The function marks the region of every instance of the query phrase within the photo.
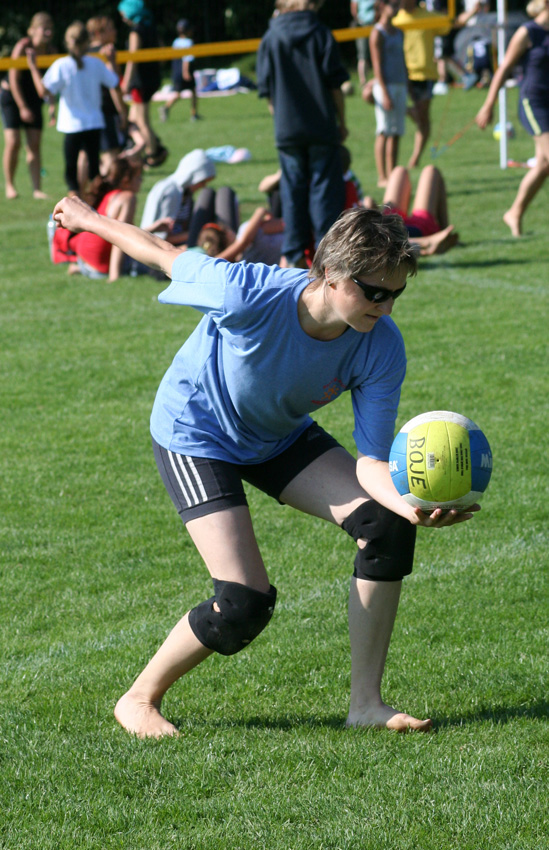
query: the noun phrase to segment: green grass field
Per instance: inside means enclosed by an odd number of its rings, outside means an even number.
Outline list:
[[[477,420],[492,444],[495,470],[480,514],[466,526],[443,531],[420,530],[414,574],[406,580],[383,685],[387,702],[435,721],[436,734],[426,736],[344,729],[349,686],[346,598],[355,545],[345,535],[250,492],[257,535],[280,600],[272,623],[250,650],[231,659],[214,657],[169,692],[164,711],[182,730],[179,739],[140,742],[124,733],[112,718],[113,705],[185,610],[210,595],[210,582],[163,488],[152,457],[147,422],[157,384],[175,352],[198,320],[195,312],[158,305],[159,282],[146,277],[107,284],[70,278],[47,259],[46,222],[54,202],[32,202],[24,161],[18,172],[19,201],[2,202],[1,300],[1,532],[0,847],[6,850],[407,850],[542,850],[549,847],[547,804],[547,563],[548,559],[547,458],[547,312],[548,293],[547,186],[536,199],[525,221],[525,237],[516,241],[502,222],[523,171],[499,169],[497,143],[474,127],[435,161],[447,177],[451,213],[464,245],[426,262],[393,313],[405,337],[409,361],[398,424],[424,410],[449,407]],[[190,125],[186,103],[159,130],[172,155],[163,167],[146,176],[143,193],[191,148],[228,144],[250,148],[251,162],[219,167],[216,185],[233,184],[246,217],[261,200],[256,188],[261,177],[276,168],[271,121],[264,104],[252,94],[203,101],[204,121]],[[353,166],[367,192],[374,193],[373,112],[356,95],[347,100]],[[481,103],[482,93],[454,91],[447,111],[444,97],[434,100],[433,138],[445,143],[466,125]],[[60,136],[50,129],[44,140],[45,189],[55,200],[63,194]],[[352,450],[352,415],[347,398],[323,410],[320,421]],[[533,144],[514,120],[516,92],[510,92],[510,111],[518,131],[508,155],[522,161],[533,154]],[[401,146],[404,163],[411,148],[411,127]]]

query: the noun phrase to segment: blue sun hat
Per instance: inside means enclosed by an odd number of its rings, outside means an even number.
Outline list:
[[[143,23],[148,23],[152,21],[152,14],[145,6],[144,0],[121,0],[117,8],[120,13],[128,20],[132,23],[136,24]]]

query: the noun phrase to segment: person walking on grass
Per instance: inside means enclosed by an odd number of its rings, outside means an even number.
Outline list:
[[[26,158],[32,185],[34,199],[45,199],[46,195],[41,189],[41,140],[43,124],[42,108],[43,104],[42,98],[36,88],[30,71],[12,68],[0,85],[0,106],[4,131],[3,167],[5,182],[5,195],[8,200],[14,200],[19,196],[15,184],[15,177],[21,145],[21,130],[25,133]],[[44,12],[38,12],[32,17],[26,36],[18,41],[11,54],[12,60],[24,57],[28,49],[32,48],[37,56],[53,53],[52,44],[54,25],[51,16]],[[50,120],[54,122],[54,108],[53,101],[50,105]]]
[[[187,54],[179,58],[172,60],[172,90],[165,104],[159,107],[159,117],[162,122],[167,122],[171,109],[181,98],[181,93],[188,90],[191,94],[190,120],[194,122],[200,118],[197,108],[196,84],[194,76],[194,56]],[[182,19],[177,22],[177,38],[172,42],[172,47],[178,49],[187,49],[193,46],[193,30],[188,20]]]
[[[503,61],[492,79],[486,100],[477,114],[476,123],[483,131],[491,122],[498,92],[516,65],[521,63],[523,70],[519,101],[519,117],[523,126],[535,141],[535,166],[529,170],[521,182],[516,196],[510,208],[505,212],[503,219],[514,237],[522,235],[522,219],[528,207],[549,175],[549,0],[532,0],[527,7],[527,12],[534,19],[517,29],[510,41]]]
[[[213,580],[214,596],[190,608],[115,707],[115,717],[127,731],[141,737],[175,735],[178,728],[160,713],[162,700],[169,687],[215,652],[229,656],[245,649],[271,621],[277,596],[255,538],[243,480],[271,495],[275,501],[324,520],[347,532],[357,543],[348,614],[351,646],[351,699],[346,725],[428,731],[432,724],[388,706],[381,697],[381,682],[398,606],[402,580],[412,569],[417,526],[441,528],[470,520],[474,514],[437,510],[427,514],[407,504],[392,484],[388,461],[405,367],[404,341],[390,316],[396,299],[404,293],[408,277],[416,273],[416,257],[400,217],[362,208],[345,211],[319,244],[310,272],[249,263],[231,263],[191,251],[185,251],[125,223],[104,218],[78,198],[64,198],[54,207],[54,219],[69,230],[94,232],[137,260],[163,271],[172,281],[158,299],[165,304],[193,306],[205,315],[175,357],[160,385],[150,420],[154,452],[162,479]],[[357,460],[309,417],[347,390],[352,393]],[[311,537],[311,559],[316,559],[314,533]]]

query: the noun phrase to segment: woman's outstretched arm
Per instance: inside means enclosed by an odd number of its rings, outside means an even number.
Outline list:
[[[178,248],[163,240],[131,224],[102,216],[78,197],[65,198],[56,204],[53,214],[54,220],[64,227],[74,232],[88,231],[109,242],[126,254],[150,267],[163,271],[170,278],[173,260],[181,253]]]

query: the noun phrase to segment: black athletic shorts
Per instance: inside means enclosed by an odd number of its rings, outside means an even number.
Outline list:
[[[164,449],[153,439],[153,450],[160,473],[167,490],[183,522],[236,506],[248,505],[242,481],[246,481],[277,500],[284,489],[296,476],[320,456],[333,448],[341,447],[339,443],[315,422],[286,450],[272,459],[258,464],[238,464],[207,458],[186,456]]]
[[[10,91],[0,88],[0,109],[2,118],[2,122],[5,129],[32,129],[43,130],[42,101],[38,104],[34,103],[30,107],[33,113],[33,121],[28,123],[24,123],[21,118],[18,106]]]

